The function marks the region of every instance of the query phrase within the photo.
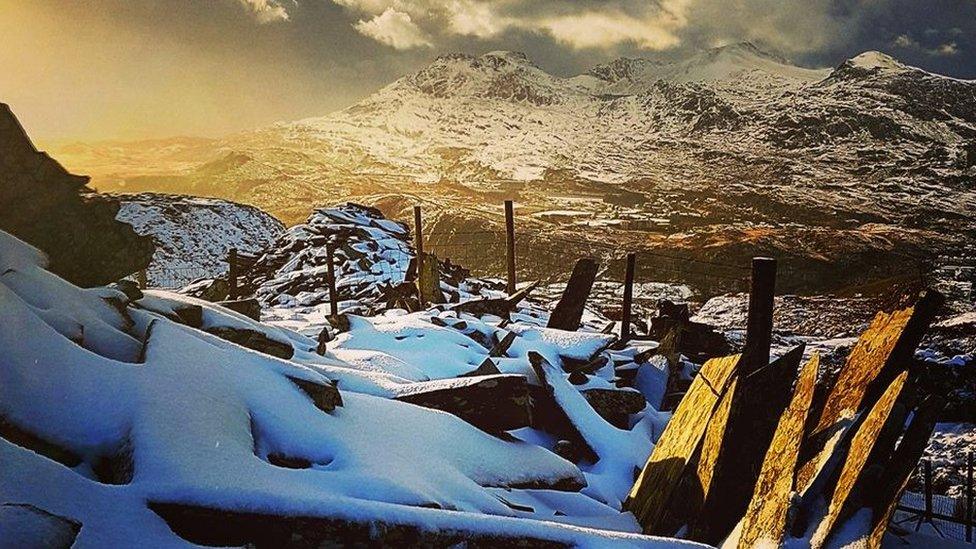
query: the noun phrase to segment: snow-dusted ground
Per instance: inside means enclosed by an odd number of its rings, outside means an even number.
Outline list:
[[[153,236],[156,248],[152,261],[147,271],[147,280],[151,286],[177,288],[197,279],[214,277],[227,272],[227,259],[230,249],[236,248],[239,253],[253,255],[262,253],[284,229],[284,225],[272,216],[254,207],[217,199],[148,193],[133,195],[119,195],[122,205],[116,218],[133,226],[137,233]]]
[[[382,521],[436,530],[537,537],[586,546],[615,542],[648,547],[681,544],[637,535],[639,529],[632,516],[620,513],[620,505],[665,419],[651,407],[633,417],[632,429],[617,429],[595,414],[559,366],[564,357],[580,358],[601,350],[612,339],[599,333],[551,331],[517,317],[502,329],[501,319],[444,312],[390,313],[373,319],[352,319],[351,330],[332,343],[325,357],[315,353],[316,341],[289,330],[262,325],[218,306],[163,291],[130,297],[112,288],[78,289],[44,270],[43,254],[4,233],[0,235],[0,417],[75,457],[61,464],[3,439],[0,443],[0,502],[27,503],[83,525],[74,547],[140,546],[163,547],[186,545],[146,503],[171,502],[263,513],[337,517],[355,522]],[[488,351],[469,334],[517,335],[507,355],[497,359],[500,369],[536,380],[526,358],[535,352],[552,362],[545,375],[556,390],[556,399],[578,425],[585,440],[602,459],[596,464],[574,464],[549,451],[555,440],[533,429],[520,429],[508,441],[487,434],[454,416],[387,398],[424,379],[449,381],[487,358]],[[217,328],[250,329],[292,345],[294,356],[288,361],[246,349],[207,333]],[[325,386],[337,380],[343,403],[329,412],[319,408],[292,380]],[[637,350],[607,351],[612,359],[585,386],[609,385],[615,363],[625,363]],[[517,486],[574,478],[587,483],[582,492],[524,489]],[[99,465],[106,456],[128,465],[129,472],[107,484]],[[307,469],[288,469],[270,463],[272,453],[307,460]],[[182,308],[200,306],[199,329],[176,321]],[[665,372],[645,363],[659,383]]]

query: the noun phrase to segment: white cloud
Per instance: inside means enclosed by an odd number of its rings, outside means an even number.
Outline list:
[[[631,43],[642,49],[661,50],[676,46],[681,42],[676,32],[685,26],[686,22],[680,12],[660,11],[634,16],[619,12],[598,12],[594,11],[542,19],[534,23],[541,29],[549,33],[558,41],[577,49],[598,48],[605,48],[627,43]]]
[[[382,43],[399,50],[421,47],[429,47],[433,45],[426,33],[415,24],[409,14],[398,10],[392,7],[388,7],[380,14],[375,16],[368,20],[359,20],[354,26],[357,31]]]
[[[287,10],[279,0],[238,0],[238,2],[248,10],[260,24],[289,20],[289,15]]]
[[[898,35],[892,42],[892,45],[899,48],[918,51],[933,56],[953,56],[959,53],[958,44],[954,41],[943,43],[935,47],[930,48],[924,46],[918,41],[906,34]],[[926,32],[927,36],[933,33]]]
[[[553,2],[549,0],[332,0],[357,14],[371,15],[372,19],[356,23],[355,27],[363,33],[389,45],[399,44],[398,49],[432,45],[435,37],[468,36],[483,39],[494,37],[509,30],[546,34],[560,42],[576,49],[607,48],[627,43],[643,49],[658,50],[673,47],[680,42],[677,32],[688,24],[685,13],[691,0],[660,0],[654,3],[643,0],[612,0],[608,2]]]

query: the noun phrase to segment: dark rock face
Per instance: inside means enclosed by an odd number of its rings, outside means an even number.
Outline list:
[[[35,148],[8,106],[0,102],[0,228],[44,251],[49,256],[49,270],[78,286],[93,286],[109,283],[146,267],[154,253],[151,238],[137,235],[131,226],[114,220],[119,208],[118,200],[96,193],[87,187],[88,177],[70,174],[57,162]]]

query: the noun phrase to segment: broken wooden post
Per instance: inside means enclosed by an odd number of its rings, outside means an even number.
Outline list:
[[[633,287],[636,264],[636,253],[628,253],[626,267],[623,294],[623,298],[621,336],[621,342],[627,342],[630,338],[631,319],[633,292]]]
[[[327,273],[329,288],[330,310],[330,316],[334,318],[338,316],[338,298],[336,286],[336,281],[334,261],[334,246],[331,242],[327,244]]]
[[[516,280],[515,243],[513,201],[507,199],[504,203],[505,207],[506,233],[507,257],[507,293],[510,295],[516,291]]]
[[[923,469],[924,491],[924,522],[932,523],[933,518],[933,505],[932,482],[932,477],[931,462],[928,458],[922,461]],[[917,526],[915,530],[919,530]]]
[[[766,366],[769,362],[773,317],[776,269],[776,260],[768,257],[754,257],[752,265],[752,273],[745,346],[743,352],[743,362],[746,368],[743,374],[747,375],[753,371]]]
[[[139,289],[147,289],[147,271],[144,269],[137,271],[137,282]]]
[[[576,264],[561,298],[550,316],[547,327],[571,331],[575,331],[579,328],[584,308],[596,277],[598,267],[596,261],[591,258],[581,258]]]
[[[416,262],[415,261],[418,276],[416,277],[418,288],[418,298],[421,308],[427,305],[423,293],[420,289],[422,274],[424,263],[423,259],[424,255],[423,246],[422,219],[421,207],[418,204],[414,209],[415,256]]]
[[[231,248],[228,253],[227,261],[228,265],[228,300],[236,300],[238,296],[237,285],[237,248]]]

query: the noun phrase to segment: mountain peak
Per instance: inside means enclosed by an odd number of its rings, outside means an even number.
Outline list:
[[[882,52],[872,50],[864,52],[846,61],[845,64],[864,69],[876,69],[901,70],[907,68],[906,66],[892,57]]]

